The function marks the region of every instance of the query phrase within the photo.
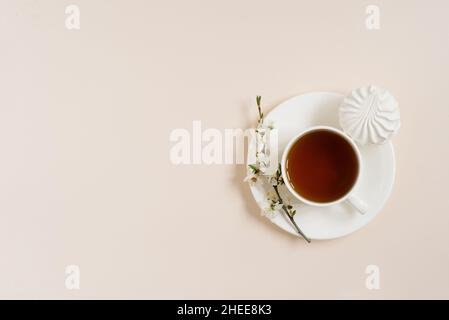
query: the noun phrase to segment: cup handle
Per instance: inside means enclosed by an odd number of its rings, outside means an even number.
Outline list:
[[[365,214],[367,212],[368,208],[367,204],[364,201],[357,197],[353,196],[349,196],[347,199],[350,204],[361,214]]]

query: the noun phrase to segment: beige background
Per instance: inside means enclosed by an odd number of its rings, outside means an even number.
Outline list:
[[[449,298],[449,221],[448,183],[449,1],[368,1],[356,0],[334,1],[205,1],[99,1],[16,1],[0,0],[0,298],[277,298]],[[191,128],[193,120],[201,120],[205,128],[248,128],[256,121],[254,95],[263,94],[266,111],[291,96],[314,90],[349,92],[352,88],[372,83],[388,88],[400,102],[403,127],[394,141],[397,159],[397,175],[393,193],[381,214],[368,226],[345,238],[308,244],[279,230],[262,216],[243,183],[244,165],[176,166],[169,162],[169,134],[173,128]],[[78,4],[81,10],[81,31],[68,31],[65,27],[65,5]],[[381,30],[369,32],[365,27],[365,7],[371,3],[381,7]],[[65,265],[75,264],[81,267],[81,289],[72,291],[65,289]],[[373,291],[365,289],[365,268],[370,263],[381,268],[381,290]]]

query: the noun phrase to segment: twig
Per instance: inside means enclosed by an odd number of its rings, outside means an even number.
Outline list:
[[[278,198],[279,202],[282,206],[282,208],[285,213],[296,230],[309,244],[311,241],[302,231],[298,226],[295,221],[293,216],[291,216],[280,195],[277,186],[273,186],[274,189]]]

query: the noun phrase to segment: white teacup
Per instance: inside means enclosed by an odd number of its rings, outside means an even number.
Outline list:
[[[362,214],[366,213],[368,207],[364,201],[353,195],[353,191],[359,182],[362,170],[362,163],[360,151],[354,141],[347,135],[343,132],[335,128],[327,126],[315,126],[304,131],[292,138],[284,150],[281,162],[282,172],[284,182],[290,192],[299,200],[306,204],[313,206],[330,206],[346,201],[352,205],[356,210]],[[356,156],[358,165],[358,170],[356,178],[351,187],[344,195],[337,199],[330,202],[316,202],[306,198],[297,192],[290,183],[288,178],[286,162],[290,151],[297,141],[301,139],[304,135],[317,130],[327,130],[337,134],[347,141],[352,148]]]

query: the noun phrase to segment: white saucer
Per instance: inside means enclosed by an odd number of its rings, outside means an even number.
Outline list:
[[[369,205],[368,213],[362,215],[357,212],[346,202],[328,207],[314,207],[303,204],[295,200],[291,194],[292,204],[296,209],[295,221],[298,225],[309,238],[318,240],[331,239],[347,235],[361,228],[373,219],[381,210],[390,195],[394,181],[395,171],[395,162],[393,144],[389,141],[382,145],[360,146],[364,170],[360,181],[353,193]],[[284,149],[290,139],[297,134],[311,126],[322,125],[332,126],[340,129],[338,118],[338,108],[345,96],[337,93],[313,92],[292,98],[282,103],[270,112],[266,117],[266,122],[273,121],[275,128],[279,130],[279,157],[281,157]],[[285,216],[278,212],[271,221],[284,230],[293,234],[297,234]],[[264,186],[251,186],[252,193],[257,203],[262,204],[266,197],[266,191],[270,189],[270,185]]]

